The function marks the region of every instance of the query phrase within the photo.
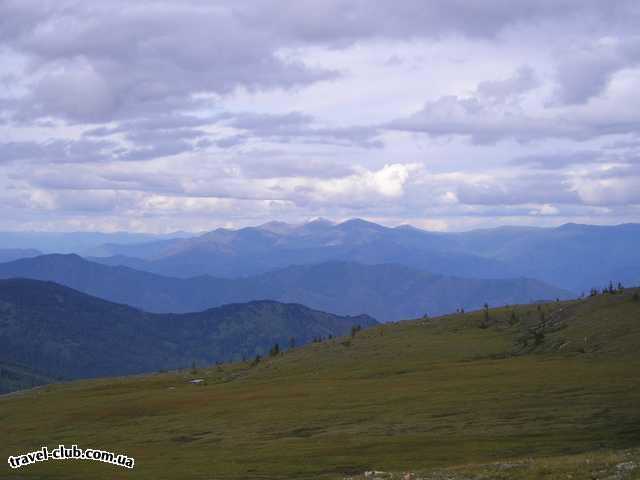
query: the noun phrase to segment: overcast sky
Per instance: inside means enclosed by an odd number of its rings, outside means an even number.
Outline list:
[[[339,220],[357,216],[390,225],[406,223],[433,230],[459,230],[508,224],[553,225],[569,222],[608,224],[640,221],[640,2],[608,0],[462,1],[397,0],[129,1],[0,0],[0,229],[71,230],[199,231],[221,226],[240,226],[273,220],[302,221],[319,216]]]

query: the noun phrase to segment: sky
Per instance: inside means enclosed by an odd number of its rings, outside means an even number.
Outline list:
[[[277,220],[297,223],[320,216],[336,220],[359,217],[389,225],[410,224],[431,230],[456,231],[505,225],[552,226],[567,223],[615,224],[640,221],[640,3],[636,1],[566,0],[440,0],[269,0],[229,1],[193,0],[131,1],[0,0],[0,230],[172,232],[243,226]]]

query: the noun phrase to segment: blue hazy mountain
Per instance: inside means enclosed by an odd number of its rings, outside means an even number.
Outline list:
[[[408,226],[390,228],[361,220],[356,219],[338,224],[320,220],[301,225],[291,225],[278,222],[235,230],[219,229],[196,237],[147,243],[133,247],[113,245],[103,249],[104,257],[94,260],[111,265],[123,265],[160,274],[183,277],[206,274],[222,277],[238,277],[257,274],[288,266],[334,261],[356,262],[366,264],[394,263],[438,274],[474,278],[498,278],[521,277],[534,278],[578,293],[614,281],[636,284],[640,282],[640,225],[596,226],[568,224],[555,228],[505,227],[458,233],[429,232]]]
[[[515,272],[499,261],[460,251],[452,253],[448,239],[440,234],[407,228],[389,228],[361,220],[355,219],[335,225],[325,220],[318,220],[297,226],[272,223],[257,227],[249,227],[237,230],[219,229],[194,238],[176,240],[162,243],[163,250],[158,251],[158,242],[150,242],[136,249],[143,255],[136,257],[129,246],[123,248],[112,246],[109,252],[114,258],[93,258],[97,261],[112,265],[124,265],[164,275],[183,277],[205,274],[221,277],[238,277],[262,273],[292,265],[314,264],[329,261],[342,261],[369,264],[395,263],[442,274],[481,278],[503,278],[516,276]]]
[[[89,255],[104,255],[104,244],[117,244],[121,249],[129,244],[138,244],[193,236],[193,234],[182,232],[177,232],[169,234],[155,234],[120,232],[107,233],[101,232],[66,232],[10,231],[8,232],[0,232],[0,249],[34,249],[46,253],[81,253]]]
[[[0,262],[7,262],[23,258],[29,258],[38,256],[43,254],[39,251],[34,249],[10,248],[0,249]]]
[[[567,298],[571,293],[539,281],[524,278],[510,279],[474,279],[433,274],[395,264],[365,265],[353,262],[330,261],[317,264],[293,266],[249,277],[230,279],[201,276],[184,279],[163,276],[120,266],[108,266],[86,260],[76,255],[46,255],[38,257],[0,264],[0,278],[19,277],[53,281],[111,301],[128,304],[152,312],[185,312],[196,311],[228,303],[265,299],[306,304],[310,307],[345,315],[369,314],[379,320],[386,321],[453,312],[459,308],[470,309],[479,308],[486,303],[493,305],[524,303],[546,299]]]
[[[263,355],[277,343],[285,349],[293,338],[300,345],[310,342],[315,338],[348,334],[353,326],[367,327],[378,323],[369,316],[339,316],[311,309],[301,305],[262,301],[227,305],[195,313],[177,314],[152,314],[125,305],[109,302],[51,282],[23,279],[0,280],[0,365],[19,386],[44,380],[25,374],[34,370],[44,376],[72,378],[128,374],[191,366],[192,362],[202,365]],[[2,388],[11,387],[11,382],[1,382]],[[16,364],[25,367],[28,372],[17,370]]]
[[[640,224],[626,224],[615,226],[596,226],[572,224],[567,224],[556,228],[519,228],[515,227],[476,231],[450,235],[457,240],[457,248],[475,255],[493,259],[505,263],[522,275],[538,279],[576,291],[583,291],[595,287],[602,287],[610,281],[616,282],[620,281],[630,285],[640,285]]]

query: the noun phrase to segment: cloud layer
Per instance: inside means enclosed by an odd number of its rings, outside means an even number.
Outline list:
[[[568,221],[606,223],[640,221],[640,110],[636,92],[640,81],[640,9],[634,1],[548,0],[519,2],[407,1],[402,2],[353,0],[232,2],[176,1],[104,2],[7,0],[0,3],[0,214],[0,229],[199,230],[279,219],[295,221],[317,216],[340,219],[358,215],[391,224],[412,223],[429,228],[460,229],[501,224],[551,225]]]

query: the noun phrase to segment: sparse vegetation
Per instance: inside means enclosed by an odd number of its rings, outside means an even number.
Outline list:
[[[491,320],[489,311],[489,307],[487,303],[485,303],[483,309],[483,317],[481,322],[479,326],[481,329],[485,329],[489,327],[490,320]]]
[[[362,329],[361,325],[358,324],[351,327],[351,331],[350,334],[352,338],[355,338],[358,332]]]
[[[251,364],[251,367],[255,367],[256,366],[260,363],[261,359],[261,357],[258,353],[258,356],[257,354]]]

